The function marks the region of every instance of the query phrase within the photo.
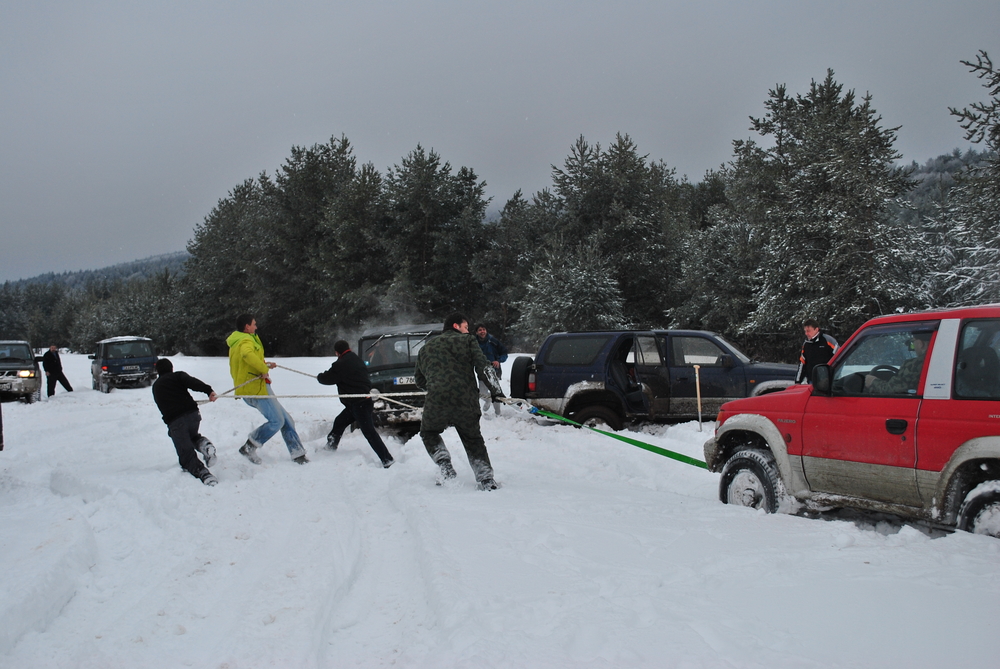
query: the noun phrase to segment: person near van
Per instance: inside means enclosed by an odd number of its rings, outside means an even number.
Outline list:
[[[216,401],[217,395],[208,384],[181,371],[174,371],[170,359],[162,358],[156,362],[157,379],[152,386],[152,394],[175,448],[181,467],[207,485],[215,486],[219,480],[207,469],[217,461],[215,446],[199,432],[201,417],[197,404],[191,396],[189,390],[205,393],[211,402]],[[204,459],[204,464],[198,456],[199,452]]]
[[[501,363],[505,362],[508,357],[508,352],[505,346],[494,336],[488,333],[485,324],[479,324],[475,330],[477,341],[484,355],[493,368],[498,379],[502,377]],[[483,412],[488,411],[491,401],[491,392],[484,382],[480,381],[479,386],[480,397],[483,401]],[[501,402],[492,401],[495,414],[500,416],[501,408]]]
[[[256,334],[257,326],[255,318],[250,314],[241,314],[236,320],[236,329],[226,340],[229,350],[230,369],[235,388],[235,395],[242,398],[246,404],[258,410],[265,418],[267,422],[253,430],[239,452],[255,464],[261,464],[262,460],[256,451],[279,431],[294,462],[301,464],[308,463],[305,450],[297,433],[292,418],[274,396],[268,371],[276,367],[276,363],[265,361],[264,349],[260,339]]]
[[[815,366],[828,363],[838,349],[838,343],[833,337],[821,331],[817,322],[813,319],[807,319],[803,324],[803,330],[806,338],[801,349],[799,364],[795,379],[795,384],[811,384],[811,373]]]
[[[42,363],[47,380],[47,397],[51,397],[55,394],[56,386],[58,381],[68,393],[74,391],[63,372],[57,344],[52,344],[43,356]]]
[[[448,426],[454,426],[466,451],[469,462],[481,490],[496,490],[500,485],[494,480],[494,473],[480,428],[481,413],[478,402],[479,396],[475,375],[485,383],[494,399],[504,397],[497,377],[474,337],[468,333],[468,320],[460,313],[453,313],[445,320],[443,333],[439,336],[429,339],[419,352],[415,369],[415,384],[427,392],[421,420],[420,435],[428,454],[441,470],[439,482],[456,477],[450,454],[440,435]]]
[[[374,426],[374,403],[372,397],[341,397],[340,400],[345,408],[335,419],[327,440],[326,449],[336,450],[344,432],[352,423],[356,423],[385,469],[394,464],[394,460]],[[339,393],[343,395],[364,395],[370,393],[372,387],[366,367],[360,357],[351,350],[348,341],[340,340],[333,344],[337,359],[326,372],[321,373],[316,377],[321,385],[337,385]]]

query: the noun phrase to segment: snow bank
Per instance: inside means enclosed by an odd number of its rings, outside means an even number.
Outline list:
[[[418,439],[386,441],[397,463],[386,471],[358,432],[347,434],[335,454],[321,448],[339,404],[331,399],[287,399],[312,462],[296,466],[277,437],[262,449],[263,464],[255,467],[236,452],[261,416],[241,402],[226,399],[203,407],[203,431],[218,447],[218,486],[210,489],[181,470],[148,390],[90,391],[86,357],[63,357],[75,391],[34,405],[4,404],[5,450],[0,455],[0,667],[228,667],[882,667],[995,666],[995,621],[1000,613],[1000,541],[962,533],[943,536],[884,519],[823,521],[725,506],[717,498],[718,476],[584,430],[548,424],[512,411],[482,418],[483,433],[502,489],[480,493],[453,429],[443,434],[459,473],[452,485],[434,486],[435,468]],[[693,423],[645,427],[634,437],[700,459],[707,433]],[[226,359],[184,357],[175,365],[222,390],[230,388]],[[280,370],[274,373],[277,394],[326,394],[332,391],[307,377]],[[285,359],[281,364],[313,374],[328,368],[329,360]]]

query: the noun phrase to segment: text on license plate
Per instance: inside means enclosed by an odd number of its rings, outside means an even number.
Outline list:
[[[394,377],[394,385],[415,385],[415,378],[412,376],[402,376],[400,377]]]
[[[0,383],[0,390],[10,390],[12,386],[12,384],[8,383]]]
[[[138,370],[140,367],[137,365],[132,365],[128,366],[123,366],[121,370],[126,371]]]

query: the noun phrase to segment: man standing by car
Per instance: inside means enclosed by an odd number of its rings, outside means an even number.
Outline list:
[[[188,391],[193,390],[207,394],[211,402],[216,401],[217,395],[208,384],[181,371],[174,372],[172,362],[163,357],[156,362],[157,379],[152,386],[152,394],[164,422],[168,427],[168,434],[173,442],[181,467],[207,485],[215,486],[219,480],[207,469],[216,462],[216,451],[214,445],[199,433],[201,415],[195,402]],[[199,452],[204,459],[204,464],[198,457]]]
[[[826,364],[831,359],[838,348],[838,343],[833,337],[822,332],[814,319],[807,319],[803,324],[803,329],[806,338],[801,350],[799,365],[795,379],[795,384],[806,384],[811,383],[811,374],[814,367],[821,364]]]
[[[293,461],[301,465],[309,462],[291,417],[275,397],[270,385],[269,371],[275,367],[276,363],[265,361],[264,350],[260,338],[256,335],[257,325],[252,314],[242,314],[237,318],[236,329],[226,340],[229,350],[230,371],[234,383],[236,396],[241,396],[245,403],[259,411],[268,421],[251,432],[246,443],[239,449],[240,453],[255,464],[261,464],[262,460],[256,451],[273,436],[280,431]]]
[[[357,423],[372,449],[380,459],[384,468],[389,467],[395,462],[374,426],[373,414],[374,404],[371,397],[341,397],[341,402],[345,408],[335,419],[325,447],[330,450],[336,450],[344,432],[352,423]],[[316,377],[321,385],[338,385],[338,392],[343,395],[365,395],[371,392],[372,387],[367,370],[362,360],[352,351],[347,341],[339,340],[333,345],[338,358],[326,372],[321,373]]]
[[[478,389],[473,373],[487,385],[493,398],[504,397],[497,377],[474,337],[468,333],[468,319],[460,313],[453,313],[445,321],[442,335],[428,340],[418,355],[415,371],[415,381],[417,386],[427,391],[420,429],[420,436],[430,457],[440,468],[440,482],[456,477],[449,452],[440,435],[448,426],[455,426],[466,452],[480,490],[494,490],[498,487],[479,424],[481,413],[478,402]]]
[[[72,388],[64,374],[62,367],[57,344],[51,344],[48,351],[43,355],[42,363],[44,371],[47,378],[47,397],[52,397],[55,393],[57,380],[62,385],[67,392],[72,392]]]
[[[487,360],[492,366],[498,379],[502,377],[501,363],[505,362],[508,357],[508,352],[505,346],[495,337],[487,332],[486,324],[481,324],[476,327],[476,338],[483,353]],[[489,409],[491,394],[487,385],[480,380],[479,385],[480,396],[483,400],[483,413]],[[496,415],[500,415],[501,403],[493,401],[493,407]]]

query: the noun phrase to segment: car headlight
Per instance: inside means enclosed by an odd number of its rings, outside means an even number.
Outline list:
[[[32,378],[36,376],[34,370],[21,370],[17,373],[20,378]]]

